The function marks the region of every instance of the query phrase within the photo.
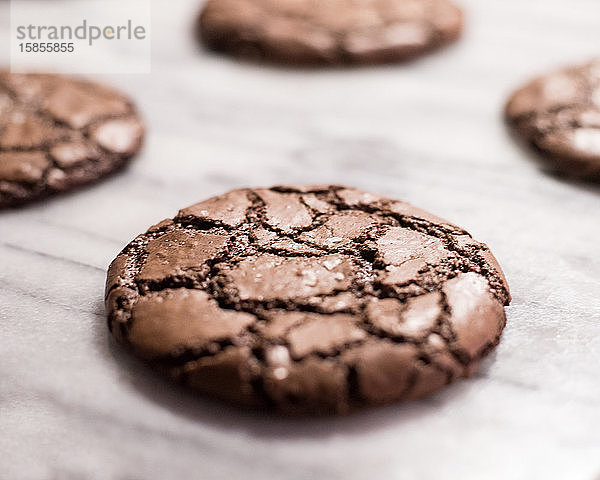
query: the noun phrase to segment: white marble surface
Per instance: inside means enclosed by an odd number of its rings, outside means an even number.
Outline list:
[[[600,2],[596,0],[460,0],[468,15],[467,34],[458,45],[410,65],[358,70],[305,72],[243,65],[198,50],[190,32],[197,5],[191,0],[154,1],[153,73],[148,76],[106,76],[136,99],[150,126],[144,154],[125,172],[100,185],[21,210],[0,213],[0,480],[13,480],[328,479],[443,480],[521,479],[596,480],[600,473],[600,187],[565,182],[540,171],[529,152],[514,144],[501,121],[501,106],[510,89],[534,73],[600,53]],[[459,224],[490,245],[506,271],[514,296],[503,341],[475,378],[453,386],[426,401],[372,411],[347,418],[304,421],[256,416],[198,399],[167,384],[116,346],[107,333],[102,300],[106,266],[128,241],[151,224],[204,197],[243,185],[268,185],[283,182],[340,182],[403,198]],[[8,29],[5,1],[0,9],[0,38]],[[3,43],[0,60],[7,61]]]

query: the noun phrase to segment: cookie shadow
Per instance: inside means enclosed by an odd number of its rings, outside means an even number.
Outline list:
[[[321,439],[341,434],[358,434],[388,428],[394,424],[416,422],[424,417],[437,413],[447,405],[457,402],[470,390],[469,380],[460,381],[447,387],[441,392],[422,400],[381,407],[377,407],[354,413],[348,416],[300,417],[288,417],[266,412],[240,409],[211,399],[190,390],[159,374],[118,345],[108,332],[105,322],[99,321],[97,327],[96,337],[102,350],[107,351],[109,359],[115,363],[123,373],[118,381],[128,383],[136,392],[160,407],[191,422],[198,422],[212,427],[220,431],[228,431],[247,434],[256,437],[279,438]],[[104,319],[104,307],[100,302],[96,311],[102,313],[99,319]]]
[[[36,209],[42,209],[47,207],[51,207],[62,202],[72,201],[83,193],[92,192],[110,184],[118,179],[126,178],[130,167],[130,163],[137,160],[132,159],[116,169],[100,176],[86,181],[80,184],[72,186],[65,190],[59,191],[47,192],[31,200],[27,199],[19,201],[4,208],[4,212],[32,211]]]
[[[530,164],[536,167],[537,171],[557,181],[589,192],[595,194],[600,195],[600,177],[590,178],[586,178],[572,177],[560,172],[557,168],[553,168],[551,159],[548,159],[548,155],[538,149],[533,145],[522,138],[509,123],[504,116],[502,120],[508,136],[519,152]]]
[[[259,72],[270,71],[280,73],[289,73],[293,75],[306,74],[317,76],[332,73],[348,74],[353,72],[394,71],[400,73],[409,67],[423,63],[459,48],[460,40],[440,45],[421,51],[417,51],[402,58],[386,60],[377,60],[361,62],[328,62],[324,60],[320,62],[299,62],[293,58],[275,60],[270,58],[257,46],[250,46],[241,54],[232,53],[207,46],[202,39],[197,22],[188,30],[194,43],[194,52],[198,55],[213,61],[227,62],[251,70]]]

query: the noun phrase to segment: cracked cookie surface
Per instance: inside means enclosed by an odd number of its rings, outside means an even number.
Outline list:
[[[294,64],[373,64],[400,61],[415,57],[456,40],[460,35],[462,28],[462,12],[448,0],[207,0],[199,19],[198,26],[199,36],[209,48],[238,56]]]
[[[544,154],[546,161],[556,170],[566,176],[600,181],[600,60],[595,60],[587,64],[564,69],[536,78],[513,94],[506,107],[506,115],[509,122],[519,135]]]
[[[117,340],[156,368],[193,389],[238,405],[276,410],[288,414],[318,414],[347,413],[358,408],[422,397],[475,370],[479,362],[498,342],[506,321],[503,307],[511,301],[508,287],[498,263],[485,245],[472,239],[466,231],[407,203],[340,186],[281,187],[235,190],[181,210],[175,218],[162,221],[131,242],[110,265],[107,279],[106,298],[109,328]]]
[[[57,75],[43,74],[13,74],[0,71],[0,208],[10,207],[36,200],[58,192],[67,191],[95,181],[121,168],[140,149],[144,132],[144,128],[131,102],[120,94],[106,87],[93,83]]]

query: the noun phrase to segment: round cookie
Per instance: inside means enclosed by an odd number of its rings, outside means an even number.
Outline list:
[[[336,64],[375,64],[400,61],[415,57],[454,41],[460,36],[462,29],[462,12],[448,0],[208,0],[199,18],[198,27],[199,36],[209,48],[229,53],[239,57],[256,58],[282,63],[301,65]]]
[[[513,94],[506,106],[506,116],[509,123],[519,135],[544,154],[546,161],[556,170],[566,176],[600,180],[600,60],[596,60],[584,65],[567,68],[536,78]]]
[[[406,203],[353,189],[336,186],[286,187],[235,190],[181,210],[175,218],[162,221],[131,242],[112,263],[108,273],[106,295],[109,328],[117,340],[159,370],[191,388],[235,404],[294,414],[347,413],[361,407],[423,397],[474,371],[482,357],[497,344],[505,324],[504,306],[510,302],[509,289],[498,263],[485,245],[476,241],[464,230]]]
[[[144,133],[144,128],[132,104],[128,99],[111,89],[94,83],[51,74],[13,74],[0,71],[0,208],[10,207],[39,199],[54,193],[73,189],[81,185],[93,182],[121,168],[140,149]]]

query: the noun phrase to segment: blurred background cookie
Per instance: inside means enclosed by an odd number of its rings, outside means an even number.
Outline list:
[[[519,135],[543,153],[545,161],[553,168],[565,176],[600,180],[600,60],[594,60],[587,64],[567,68],[536,78],[514,93],[506,105],[506,115],[509,123]]]
[[[275,62],[300,65],[323,64],[373,64],[400,61],[415,57],[454,41],[459,37],[462,29],[462,12],[448,0],[209,0],[202,11],[198,24],[199,36],[209,48],[239,57],[268,60]]]
[[[94,182],[119,169],[140,149],[144,133],[144,127],[131,102],[125,97],[110,88],[98,84],[57,75],[41,74],[14,74],[0,72],[0,208],[18,205],[59,192],[71,190],[81,185]]]

